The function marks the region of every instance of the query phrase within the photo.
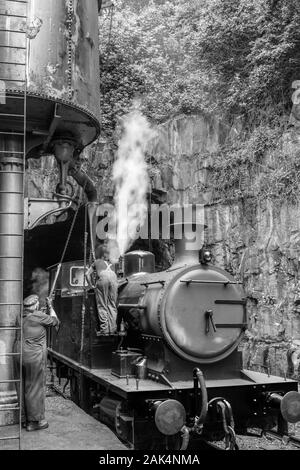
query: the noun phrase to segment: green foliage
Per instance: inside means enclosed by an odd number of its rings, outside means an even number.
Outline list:
[[[293,204],[299,202],[300,184],[300,150],[295,147],[291,148],[285,141],[283,131],[284,121],[281,126],[272,127],[268,124],[259,124],[245,139],[223,145],[217,152],[203,156],[210,159],[211,164],[207,167],[210,171],[210,176],[207,187],[198,188],[202,190],[213,190],[213,200],[226,201],[253,197],[257,200],[274,199],[279,203],[285,201]]]
[[[300,53],[299,49],[300,41],[300,3],[296,0],[279,0],[275,1],[261,0],[247,0],[223,1],[216,0],[207,3],[211,5],[208,17],[208,24],[202,29],[198,43],[199,66],[212,70],[213,74],[218,76],[218,102],[223,104],[230,112],[234,111],[248,115],[252,112],[256,113],[257,108],[273,106],[277,108],[279,104],[283,110],[290,108],[291,82],[300,75]]]
[[[212,183],[216,190],[216,197],[244,197],[248,195],[295,198],[298,191],[299,171],[297,160],[299,155],[290,155],[283,148],[281,137],[291,109],[292,82],[300,77],[300,0],[145,0],[137,2],[133,0],[115,0],[115,10],[113,22],[107,13],[102,13],[100,29],[101,83],[103,123],[103,130],[109,135],[113,131],[119,117],[127,111],[135,97],[141,97],[143,111],[155,122],[160,122],[178,114],[204,113],[218,116],[230,124],[238,114],[244,123],[244,137],[238,142],[229,141],[212,158]],[[273,156],[271,165],[266,160],[271,152]]]
[[[257,109],[273,107],[277,112],[284,112],[290,108],[291,82],[300,75],[300,1],[293,0],[186,0],[135,2],[131,0],[116,0],[113,22],[107,13],[102,15],[100,32],[101,44],[101,84],[104,127],[113,127],[116,115],[127,110],[133,96],[142,95],[144,111],[154,120],[161,121],[175,114],[203,111],[220,115],[236,113],[247,115],[256,114]]]

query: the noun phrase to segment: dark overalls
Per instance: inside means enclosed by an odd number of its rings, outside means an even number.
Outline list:
[[[111,269],[111,265],[107,262],[103,260],[96,260],[94,265],[96,269],[98,278],[96,283],[95,294],[100,326],[100,333],[106,335],[112,334],[116,333],[117,327],[117,307],[118,285],[118,281],[115,272]]]
[[[59,321],[56,317],[52,317],[40,311],[31,312],[24,310],[23,321],[23,359],[22,363],[23,385],[23,394],[22,398],[24,410],[22,420],[27,421],[42,421],[45,417],[45,393],[46,377],[47,355],[46,332],[46,328],[58,325]],[[18,351],[20,346],[16,343],[15,350]]]

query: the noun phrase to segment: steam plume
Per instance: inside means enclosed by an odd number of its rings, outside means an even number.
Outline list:
[[[143,224],[147,215],[147,192],[149,185],[149,179],[147,169],[147,164],[145,158],[146,147],[150,139],[154,136],[154,132],[151,128],[147,120],[138,109],[135,109],[123,118],[123,135],[119,142],[117,158],[113,170],[113,180],[115,184],[115,200],[117,235],[116,239],[117,243],[109,242],[111,259],[112,262],[116,262],[120,256],[124,255],[138,235],[137,231]]]

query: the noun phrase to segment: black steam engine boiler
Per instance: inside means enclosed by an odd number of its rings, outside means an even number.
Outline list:
[[[174,264],[164,272],[155,272],[153,253],[137,251],[126,254],[124,260],[124,277],[120,280],[118,314],[118,335],[106,337],[97,335],[98,321],[94,292],[84,289],[83,262],[65,263],[60,272],[55,292],[55,307],[61,320],[61,330],[49,349],[50,358],[56,363],[58,376],[70,378],[72,399],[84,409],[112,427],[120,438],[136,449],[180,449],[193,448],[201,442],[225,440],[225,448],[236,449],[235,433],[243,434],[251,427],[270,429],[276,426],[281,433],[287,432],[287,423],[300,420],[300,398],[297,381],[243,369],[242,353],[237,349],[247,327],[246,297],[242,286],[227,272],[213,265],[208,251],[186,251],[184,239],[176,241],[176,255]],[[56,266],[50,269],[52,281],[56,274]]]

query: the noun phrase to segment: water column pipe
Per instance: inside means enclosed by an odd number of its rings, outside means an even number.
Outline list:
[[[66,138],[60,137],[57,141],[53,141],[52,146],[53,152],[60,169],[61,176],[60,177],[59,191],[62,195],[66,195],[66,190],[67,176],[70,175],[84,191],[88,201],[88,216],[90,233],[91,249],[93,259],[95,256],[95,249],[96,227],[95,219],[96,217],[96,212],[98,205],[98,197],[97,190],[93,182],[89,177],[76,163],[76,155],[77,151],[75,138],[72,142],[69,136]]]
[[[14,380],[19,378],[19,374],[14,373],[14,345],[18,331],[15,329],[21,326],[19,321],[22,308],[22,301],[23,297],[22,286],[23,258],[23,192],[24,176],[23,153],[23,140],[21,136],[0,135],[0,383],[0,419],[0,426],[15,423],[18,419],[17,411],[12,409],[18,402],[16,391],[16,384]]]

